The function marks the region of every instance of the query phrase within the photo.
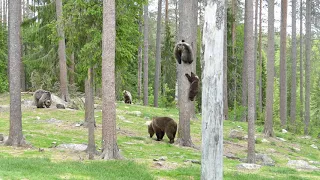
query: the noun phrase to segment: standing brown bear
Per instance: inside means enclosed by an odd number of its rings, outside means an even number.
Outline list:
[[[190,101],[194,101],[195,96],[198,94],[199,82],[199,77],[192,72],[191,71],[191,76],[188,74],[187,73],[185,74],[188,79],[188,80],[190,83],[189,97]]]
[[[155,133],[157,137],[157,141],[158,141],[162,140],[165,132],[170,141],[168,142],[170,143],[174,143],[174,139],[176,134],[177,128],[177,124],[172,118],[168,117],[154,117],[150,125],[148,125],[148,131],[150,135],[150,138],[152,138],[154,134]]]

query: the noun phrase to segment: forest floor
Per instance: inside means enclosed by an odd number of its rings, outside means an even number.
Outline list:
[[[170,109],[148,107],[132,104],[126,104],[117,101],[117,131],[118,145],[122,155],[126,159],[119,161],[105,161],[96,156],[94,161],[88,159],[88,155],[82,150],[86,143],[88,130],[81,125],[84,120],[84,110],[79,110],[50,108],[46,109],[37,109],[28,105],[22,106],[23,135],[32,146],[27,148],[8,147],[0,143],[0,180],[11,179],[123,179],[158,179],[162,180],[181,179],[201,179],[201,150],[201,117],[191,121],[191,135],[193,143],[200,149],[181,147],[175,144],[169,144],[166,135],[163,141],[155,141],[155,137],[149,138],[147,126],[154,116],[170,116],[178,122],[178,110],[174,108]],[[295,135],[289,132],[275,131],[275,137],[265,139],[262,134],[263,126],[256,126],[256,153],[262,155],[267,162],[258,162],[264,165],[257,169],[249,170],[238,167],[246,157],[247,142],[246,144],[247,124],[243,122],[227,121],[224,124],[224,179],[232,180],[239,179],[286,179],[290,180],[301,179],[320,179],[320,140],[309,136]],[[0,94],[0,133],[8,137],[9,129],[9,93]],[[97,126],[95,130],[95,138],[97,149],[101,148],[101,110],[96,109],[95,118]],[[22,101],[33,99],[32,94],[22,94]],[[99,104],[99,98],[95,102]],[[301,160],[291,162],[289,160]]]

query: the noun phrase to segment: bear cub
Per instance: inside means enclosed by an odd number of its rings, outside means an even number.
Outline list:
[[[192,72],[191,71],[191,76],[188,74],[187,73],[185,74],[188,79],[188,80],[190,83],[189,98],[192,101],[194,101],[195,96],[198,94],[199,82],[199,77],[195,74]]]
[[[190,45],[183,40],[182,41],[177,43],[174,49],[174,54],[176,59],[179,64],[181,64],[182,60],[185,63],[191,64],[193,62],[193,58],[192,49]]]
[[[40,89],[36,91],[35,90],[34,97],[34,102],[38,109],[39,108],[49,108],[51,105],[52,101],[51,97],[51,93],[49,91],[45,91],[45,90]]]
[[[163,139],[164,134],[166,134],[170,141],[168,142],[170,143],[174,143],[174,139],[177,131],[177,124],[172,118],[168,117],[154,117],[152,121],[148,127],[148,131],[150,135],[150,138],[152,138],[155,133],[157,137],[157,141],[159,141]]]
[[[124,101],[125,103],[130,104],[132,103],[132,97],[130,92],[125,90],[123,91]]]

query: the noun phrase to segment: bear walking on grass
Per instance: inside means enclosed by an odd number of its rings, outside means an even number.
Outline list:
[[[157,137],[157,141],[159,141],[163,139],[164,134],[166,134],[170,141],[168,142],[170,143],[174,143],[174,139],[176,134],[177,128],[177,124],[172,118],[168,117],[155,117],[150,124],[149,126],[148,124],[148,131],[150,135],[150,138],[152,138],[155,133]]]

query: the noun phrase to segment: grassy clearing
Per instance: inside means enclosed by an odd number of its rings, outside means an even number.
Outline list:
[[[38,109],[32,108],[24,109],[22,118],[23,122],[23,134],[34,147],[28,149],[0,146],[0,179],[127,179],[200,179],[201,168],[199,164],[193,164],[185,160],[201,160],[201,151],[169,144],[166,135],[161,143],[149,138],[146,122],[151,121],[153,116],[170,116],[178,122],[178,110],[174,108],[170,109],[147,107],[136,105],[128,105],[118,101],[117,106],[117,127],[118,145],[125,160],[117,161],[105,161],[101,160],[89,161],[85,153],[54,148],[50,148],[53,142],[60,144],[66,143],[87,144],[87,129],[82,127],[76,127],[77,123],[84,121],[84,112],[72,110],[44,109]],[[255,171],[241,171],[236,168],[240,161],[224,158],[224,179],[232,180],[237,179],[311,179],[320,179],[320,171],[299,171],[285,166],[289,159],[299,159],[309,161],[320,161],[320,151],[312,148],[310,145],[314,144],[320,147],[319,139],[305,139],[290,133],[284,134],[276,130],[276,135],[287,140],[283,142],[275,138],[268,138],[269,143],[262,143],[263,136],[261,134],[263,127],[257,126],[257,137],[256,152],[267,154],[276,162],[276,167],[265,167]],[[230,152],[241,158],[246,157],[246,140],[229,139],[229,132],[233,129],[237,129],[246,134],[248,124],[241,122],[224,121],[224,152]],[[201,142],[201,120],[193,120],[191,124],[191,134],[193,143],[200,148]],[[8,136],[9,124],[9,112],[0,110],[0,132]],[[95,133],[96,144],[99,149],[101,145],[101,111],[97,110],[95,114],[97,125]],[[0,94],[0,105],[8,106],[9,102],[8,94]],[[164,156],[167,160],[158,165],[153,160]],[[32,96],[26,94],[21,98],[32,100]],[[39,148],[43,148],[44,152],[39,152]]]

